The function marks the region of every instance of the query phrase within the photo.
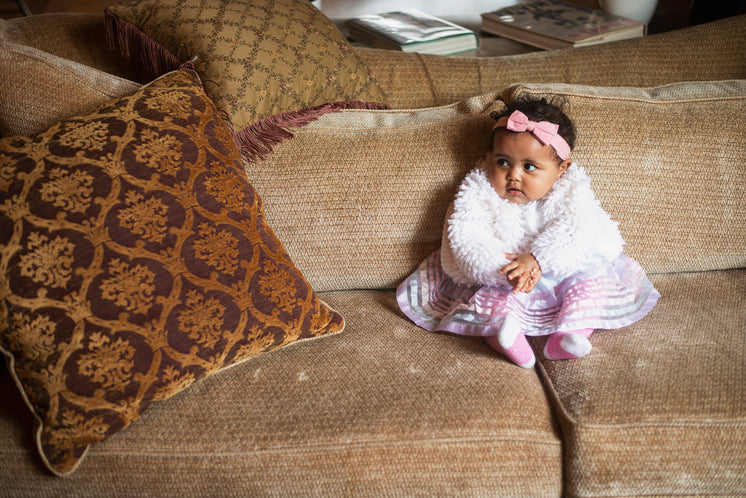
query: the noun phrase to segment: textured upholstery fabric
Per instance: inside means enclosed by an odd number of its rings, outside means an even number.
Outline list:
[[[651,86],[683,81],[734,79],[746,79],[746,14],[669,33],[649,36],[641,40],[628,40],[594,47],[538,52],[513,56],[476,59],[427,55],[354,47],[353,52],[370,70],[392,107],[397,109],[445,105],[481,94],[497,91],[517,82],[557,82],[605,86]],[[55,14],[0,21],[15,42],[25,44],[132,80],[141,81],[119,56],[105,49],[103,14]],[[697,47],[697,50],[684,50],[680,47]]]
[[[629,86],[642,87],[655,86],[684,81],[699,81],[746,78],[746,14],[712,23],[648,37],[586,47],[581,50],[543,51],[526,54],[520,57],[521,65],[510,60],[520,56],[480,60],[481,84],[491,91],[517,82],[535,82],[581,84],[601,86]]]
[[[601,202],[621,225],[629,253],[654,273],[654,283],[664,297],[647,318],[627,329],[593,334],[594,351],[584,360],[539,363],[568,436],[566,490],[569,496],[650,495],[672,493],[743,493],[746,403],[740,388],[746,380],[740,356],[744,348],[746,289],[743,270],[712,271],[746,266],[744,202],[746,179],[743,168],[746,136],[742,133],[746,87],[742,80],[675,84],[652,88],[606,88],[569,85],[517,85],[503,92],[507,100],[524,93],[565,96],[579,131],[575,158],[588,169]],[[275,206],[287,193],[282,206],[268,214],[282,232],[291,253],[303,261],[305,271],[323,288],[384,286],[404,270],[400,261],[438,245],[445,206],[452,200],[451,184],[469,167],[468,149],[476,154],[481,144],[473,138],[487,129],[458,126],[469,138],[453,133],[450,118],[427,121],[435,109],[385,112],[353,111],[327,116],[306,127],[265,162],[245,165],[251,177],[273,174],[256,185],[260,192],[270,192]],[[324,260],[317,254],[332,255],[348,268],[343,275],[320,274]],[[441,113],[486,108],[490,95],[437,110]],[[430,162],[430,153],[449,163]],[[281,177],[285,191],[271,184]],[[335,192],[332,200],[318,192]],[[538,354],[544,341],[534,340]],[[352,219],[337,213],[354,212]],[[325,207],[314,212],[314,202]],[[312,177],[318,190],[309,188]]]
[[[746,245],[746,215],[743,210],[746,196],[746,136],[743,132],[746,112],[746,80],[670,84],[652,88],[613,88],[572,85],[515,85],[502,92],[506,102],[526,94],[565,98],[579,134],[573,157],[587,168],[599,200],[619,224],[627,243],[626,252],[655,274],[652,281],[663,297],[645,319],[625,329],[594,333],[594,351],[581,361],[555,362],[540,360],[540,369],[555,400],[566,438],[566,492],[571,496],[593,496],[742,493],[746,490],[743,471],[746,466],[746,397],[743,390],[746,376],[742,354],[746,346]],[[545,341],[534,340],[539,351]]]
[[[537,372],[521,370],[497,356],[479,340],[420,330],[398,313],[393,291],[359,290],[320,293],[320,297],[346,317],[346,333],[300,343],[244,361],[148,408],[137,422],[90,449],[83,466],[64,480],[45,472],[32,436],[35,425],[5,366],[0,368],[0,496],[401,496],[567,496],[746,495],[744,428],[744,331],[746,327],[746,277],[742,268],[649,275],[663,296],[649,316],[629,329],[594,332],[592,354],[580,360],[538,363]],[[489,123],[485,111],[496,106],[494,94],[468,105],[426,110],[375,112],[348,111],[321,119],[278,148],[279,156],[247,165],[271,199],[265,205],[293,246],[290,250],[325,288],[393,286],[439,243],[444,210],[463,174],[471,167]],[[521,79],[567,79],[575,83],[648,86],[687,80],[744,78],[744,16],[629,43],[479,61],[355,49],[400,108],[446,103],[505,88]],[[673,218],[651,216],[652,207],[623,220],[626,225],[646,219],[649,228],[684,246],[682,262],[691,268],[716,268],[726,264],[722,255],[700,263],[689,258],[703,218],[679,219],[679,231],[663,225]],[[649,235],[625,231],[633,249],[653,268],[675,267],[675,261],[644,254]],[[71,47],[64,19],[60,47],[43,40],[49,53],[107,52],[98,42]],[[597,170],[592,181],[601,182],[605,205],[630,194],[613,191],[617,172]],[[701,197],[684,188],[671,189],[674,178],[657,179],[679,197],[681,210],[691,215]],[[743,197],[717,195],[725,219],[737,221]],[[722,146],[715,155],[718,166],[731,156],[736,178],[740,178],[743,150]],[[685,183],[702,179],[703,163],[678,155],[689,174],[676,178]],[[736,126],[714,137],[742,144],[743,129]],[[597,92],[583,97],[585,109],[604,109]],[[647,136],[636,144],[625,129],[625,139],[634,152],[651,145]],[[12,21],[14,27],[42,25],[36,16]],[[318,140],[334,133],[340,136],[323,148]],[[640,110],[654,107],[648,95],[640,103]],[[54,16],[47,21],[48,33],[55,33]],[[95,16],[85,16],[73,18],[89,24]],[[351,209],[352,219],[343,218],[341,209]],[[533,340],[538,357],[544,342]],[[361,148],[340,152],[347,143]],[[671,245],[666,258],[677,257]],[[633,102],[622,103],[631,114]],[[722,171],[713,185],[722,185]]]
[[[651,88],[617,88],[568,85],[516,85],[505,90],[502,97],[507,101],[525,95],[545,95],[567,99],[569,107],[568,113],[575,122],[579,135],[572,157],[588,170],[597,196],[614,220],[618,221],[627,245],[625,252],[639,262],[649,272],[706,271],[720,269],[746,267],[746,212],[741,207],[746,205],[746,168],[737,167],[746,163],[746,80],[681,83]]]
[[[322,303],[292,263],[264,219],[261,199],[244,177],[238,151],[227,128],[193,72],[173,72],[132,95],[101,106],[97,111],[65,120],[33,138],[13,137],[0,140],[0,347],[39,425],[35,435],[44,463],[60,476],[74,471],[92,443],[100,442],[130,424],[153,402],[167,398],[220,369],[290,343],[341,331],[344,319]]]
[[[394,109],[411,108],[421,108],[446,104],[486,92],[463,90],[458,98],[442,95],[440,86],[445,83],[434,79],[429,72],[429,67],[423,62],[422,55],[400,51],[354,47],[355,52],[368,66],[382,88],[388,89],[387,101]],[[467,72],[465,68],[472,68],[475,72],[478,66],[474,62],[464,64],[461,60],[451,57],[437,58],[437,67],[443,67],[447,70],[451,63],[455,64],[459,81],[473,81],[473,73]],[[406,67],[407,71],[402,71],[401,67]],[[447,83],[452,82],[449,77]]]
[[[141,0],[133,2],[114,4],[107,8],[107,22],[112,42],[125,54],[151,68],[174,67],[194,57],[195,67],[204,74],[205,85],[219,109],[226,113],[238,133],[256,121],[280,113],[333,102],[357,100],[383,102],[385,96],[366,66],[357,57],[344,37],[323,14],[306,0]]]
[[[135,83],[76,62],[58,57],[29,46],[17,44],[0,43],[0,86],[4,89],[0,102],[0,136],[31,135],[44,130],[61,120],[94,108],[114,98],[125,96],[134,92],[141,86]]]
[[[651,280],[663,297],[645,319],[628,328],[615,331],[596,331],[591,338],[595,348],[584,360],[559,362],[541,361],[539,368],[555,402],[566,442],[566,492],[571,496],[741,495],[746,492],[746,390],[746,364],[742,358],[746,347],[746,269],[713,272],[652,275]],[[543,346],[543,340],[536,340],[537,351]]]
[[[0,42],[14,43],[29,46],[56,56],[65,59],[98,69],[101,71],[127,79],[144,83],[151,80],[136,66],[132,65],[121,56],[107,48],[103,11],[99,14],[93,13],[65,13],[43,14],[5,20],[0,19]]]
[[[729,79],[746,79],[746,14],[708,24],[644,38],[586,47],[537,52],[513,56],[476,59],[390,52],[356,47],[356,53],[366,62],[385,92],[392,107],[401,108],[431,105],[446,105],[472,96],[495,91],[500,92],[504,87],[520,82],[581,84],[601,86],[656,86],[682,81],[699,81]]]
[[[38,471],[30,442],[26,438],[30,423],[11,412],[9,405],[0,406],[0,479],[12,489],[25,489],[27,496],[74,494],[78,496],[143,496],[155,494],[163,496],[384,496],[560,496],[562,483],[562,444],[537,372],[521,370],[498,358],[482,341],[428,332],[417,328],[398,313],[393,291],[353,291],[321,294],[322,298],[346,317],[346,332],[320,341],[301,343],[257,357],[195,384],[189,391],[152,406],[139,421],[102,444],[91,448],[84,465],[69,478],[21,482]],[[6,378],[1,378],[0,396],[13,395]]]
[[[325,117],[297,132],[295,138],[277,149],[266,161],[245,164],[249,176],[268,201],[268,216],[298,265],[319,289],[394,287],[439,243],[443,217],[459,179],[472,167],[477,156],[486,151],[486,138],[491,122],[487,110],[500,106],[488,95],[435,110],[389,111],[349,111]],[[648,272],[699,271],[745,266],[746,215],[734,206],[744,202],[745,170],[733,168],[733,157],[745,161],[746,135],[740,132],[746,110],[746,85],[742,81],[686,83],[646,89],[589,87],[565,85],[518,85],[505,92],[506,100],[522,93],[549,94],[567,97],[580,134],[574,157],[588,170],[601,203],[620,224],[629,255],[639,261]],[[709,164],[705,181],[681,181],[694,173],[679,169],[692,161]],[[326,259],[333,255],[346,271],[331,274],[325,270]],[[712,114],[717,126],[704,126],[690,117]],[[677,123],[676,133],[660,133],[671,122]]]
[[[267,217],[296,263],[316,289],[394,288],[431,252],[439,246],[444,215],[459,182],[487,150],[489,131],[494,122],[489,116],[490,111],[501,105],[493,93],[456,104],[439,108],[405,111],[348,110],[325,116],[297,131],[293,139],[276,147],[274,153],[263,161],[245,162],[246,173],[266,202]],[[336,261],[336,272],[328,271],[328,261]]]

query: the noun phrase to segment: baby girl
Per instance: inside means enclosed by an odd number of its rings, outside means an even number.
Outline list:
[[[594,195],[587,172],[569,159],[575,140],[575,126],[559,106],[540,98],[513,101],[504,112],[496,115],[487,158],[465,177],[446,216],[441,248],[426,259],[399,287],[397,295],[401,310],[422,328],[484,337],[488,345],[522,367],[532,368],[536,357],[525,336],[549,335],[543,352],[545,357],[553,360],[583,357],[591,351],[590,336],[595,329],[613,329],[627,326],[645,316],[660,297],[637,262],[622,254],[624,243],[616,222],[612,221]]]

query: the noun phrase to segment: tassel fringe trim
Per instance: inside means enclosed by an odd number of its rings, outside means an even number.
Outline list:
[[[137,26],[116,16],[107,9],[105,11],[106,35],[106,40],[110,49],[121,54],[126,59],[138,65],[143,69],[153,78],[177,69],[182,65],[182,61],[155,40],[147,35]]]
[[[253,161],[264,158],[272,152],[274,146],[294,136],[290,129],[300,128],[326,114],[347,109],[362,109],[379,110],[390,109],[389,105],[360,101],[347,101],[325,104],[294,111],[285,112],[262,119],[235,133],[234,138],[241,152],[246,160]]]

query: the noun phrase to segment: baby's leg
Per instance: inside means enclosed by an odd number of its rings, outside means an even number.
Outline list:
[[[591,350],[592,346],[588,339],[592,333],[594,329],[585,329],[569,332],[556,332],[550,336],[544,348],[543,355],[548,359],[555,360],[579,358],[588,354]]]
[[[487,344],[495,350],[508,358],[519,366],[526,368],[532,368],[535,363],[535,356],[525,336],[521,331],[517,322],[508,316],[506,317],[500,330],[497,336],[484,337]]]

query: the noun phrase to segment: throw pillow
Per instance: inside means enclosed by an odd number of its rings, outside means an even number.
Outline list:
[[[204,78],[206,88],[219,109],[226,113],[234,127],[239,144],[256,139],[257,131],[247,127],[261,119],[281,113],[341,101],[362,101],[380,103],[384,101],[384,94],[368,69],[356,55],[343,35],[319,10],[306,0],[141,0],[109,6],[106,11],[107,29],[112,47],[117,48],[127,57],[137,59],[156,73],[177,68],[182,62],[191,61]]]
[[[170,397],[201,378],[237,362],[296,341],[341,331],[344,324],[341,316],[323,304],[295,266],[265,220],[262,201],[245,176],[232,136],[193,72],[177,71],[166,75],[132,95],[106,104],[89,115],[70,118],[31,138],[16,137],[0,140],[0,349],[8,356],[10,369],[38,424],[35,436],[44,463],[58,476],[73,472],[92,443],[99,442],[130,424],[153,402]]]
[[[61,120],[83,112],[87,112],[112,99],[128,95],[139,89],[141,85],[103,72],[76,62],[64,59],[29,46],[9,43],[0,43],[0,85],[3,89],[3,96],[0,100],[0,136],[31,135],[42,131]]]

